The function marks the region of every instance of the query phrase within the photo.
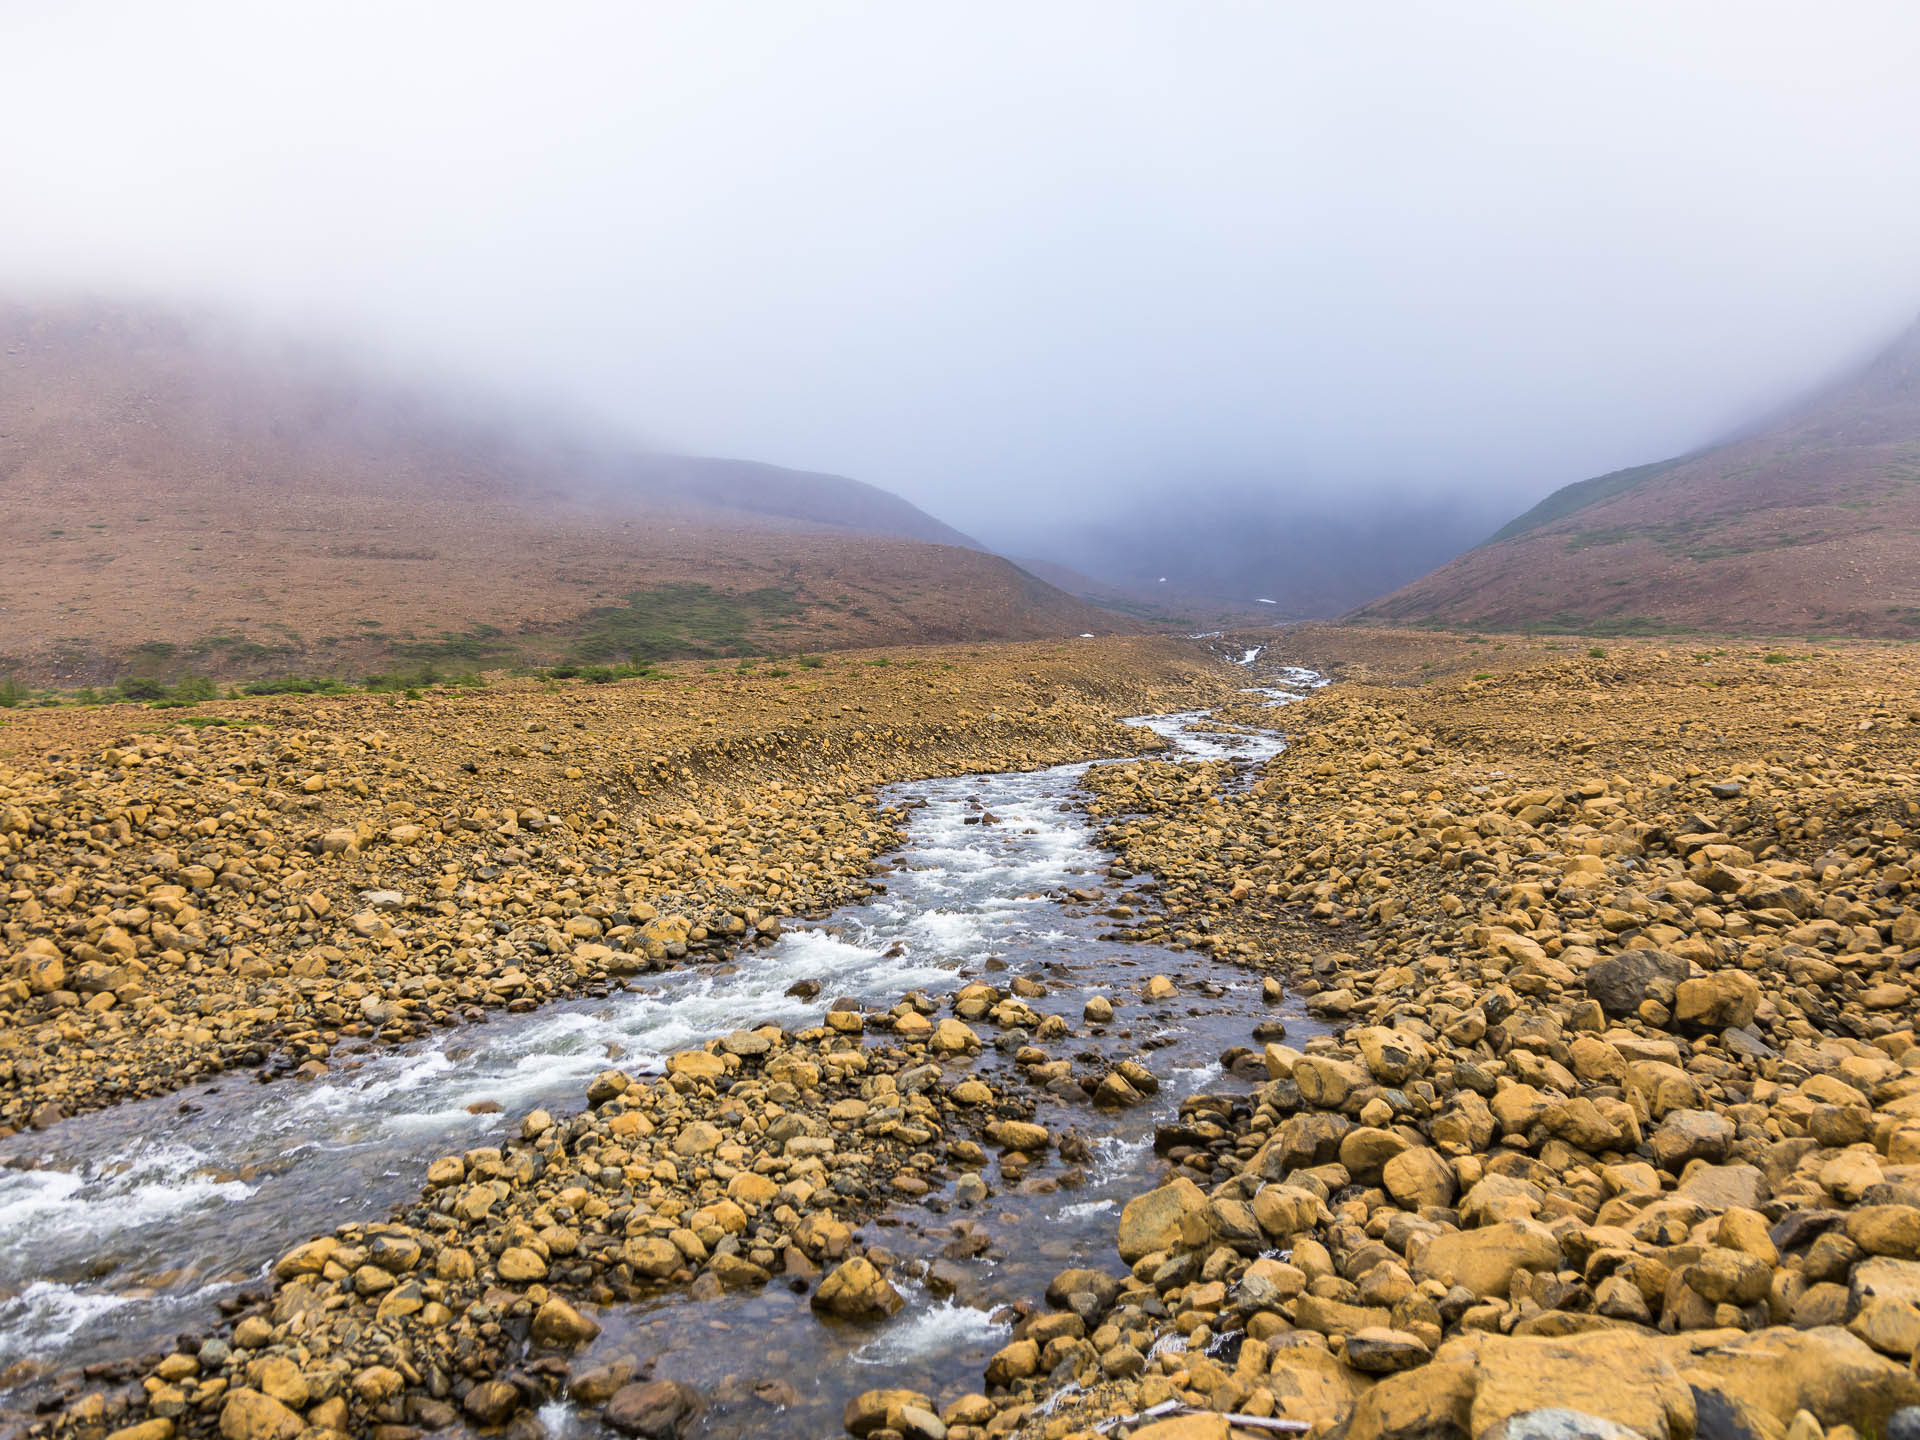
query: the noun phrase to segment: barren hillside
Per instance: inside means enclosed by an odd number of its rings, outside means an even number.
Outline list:
[[[1565,486],[1465,556],[1355,613],[1357,618],[1402,623],[1430,621],[1489,629],[1554,628],[1654,633],[1692,629],[1757,633],[1920,636],[1920,324],[1866,367],[1742,438],[1690,455]]]
[[[604,661],[916,641],[1021,638],[1115,628],[1116,621],[990,554],[896,496],[854,481],[748,462],[621,451],[550,425],[516,424],[306,352],[175,316],[97,305],[0,308],[0,667],[33,682],[98,681],[139,669],[236,674],[569,659]]]

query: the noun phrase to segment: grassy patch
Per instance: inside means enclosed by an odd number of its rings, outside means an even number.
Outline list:
[[[334,677],[309,677],[287,676],[247,682],[241,689],[245,695],[254,696],[321,694],[339,694],[348,692],[351,688],[346,682]]]
[[[491,625],[477,625],[464,632],[441,632],[440,639],[429,641],[389,641],[389,653],[399,659],[417,661],[425,664],[458,663],[472,665],[501,660],[514,654],[512,646],[505,641],[503,631]]]
[[[482,687],[487,683],[477,672],[446,674],[433,664],[422,664],[411,669],[377,673],[367,676],[363,686],[370,693],[406,693],[409,698],[416,698],[419,690],[432,686],[457,687],[465,686]]]
[[[679,657],[739,656],[750,650],[752,633],[767,622],[800,613],[802,608],[792,593],[771,586],[731,595],[698,583],[656,587],[627,594],[625,605],[594,608],[583,616],[568,654],[571,660],[596,663],[645,663]]]

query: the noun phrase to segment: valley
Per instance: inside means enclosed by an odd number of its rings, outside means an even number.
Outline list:
[[[1687,1434],[1710,1397],[1753,1430],[1878,1426],[1915,1399],[1900,1280],[1920,1259],[1906,1094],[1911,1086],[1919,673],[1905,651],[1867,642],[1777,650],[1304,627],[1194,641],[1116,640],[862,653],[791,682],[666,665],[658,678],[379,697],[280,697],[210,704],[192,727],[131,706],[20,712],[2,729],[13,980],[1,1202],[43,1238],[6,1260],[13,1391],[29,1433],[291,1435],[310,1426],[661,1435],[940,1435],[1225,1434],[1260,1423],[1413,1439],[1461,1414],[1516,1414],[1564,1395],[1568,1372],[1636,1379],[1577,1401],[1648,1436]]]

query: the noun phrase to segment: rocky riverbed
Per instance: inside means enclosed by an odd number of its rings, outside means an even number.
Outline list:
[[[228,1319],[59,1394],[37,1428],[75,1434],[277,1436],[502,1428],[528,1436],[598,1425],[636,1435],[822,1433],[821,1405],[856,1436],[1220,1436],[1292,1430],[1424,1440],[1501,1435],[1855,1437],[1904,1433],[1920,1395],[1920,1123],[1911,966],[1920,962],[1910,831],[1920,823],[1920,665],[1903,648],[1586,643],[1311,630],[1219,641],[1248,670],[1163,671],[1148,710],[1185,710],[1186,755],[1109,764],[1074,777],[1105,847],[1080,880],[1034,872],[1058,925],[960,948],[979,968],[893,999],[841,1000],[811,1023],[747,1023],[639,1073],[614,1063],[574,1104],[504,1115],[506,1134],[425,1164],[396,1208],[281,1252],[264,1287],[227,1297]],[[1126,754],[1114,699],[1087,679],[1060,749]],[[8,931],[28,1013],[86,1011],[78,990],[34,992],[27,935]],[[913,834],[913,811],[862,808],[843,811],[874,853]],[[1198,1085],[1179,1085],[1155,1056],[1183,1044],[1213,1055]],[[1153,1149],[1103,1173],[1095,1144],[1145,1127]],[[1288,749],[1261,740],[1303,676],[1309,666],[1340,681],[1283,707]],[[985,804],[947,819],[984,836],[1003,818]],[[42,930],[66,964],[87,931]]]
[[[1264,1050],[1270,1081],[1216,1144],[1228,1176],[1209,1186],[1174,1178],[1124,1210],[1105,1291],[1035,1348],[1017,1340],[989,1366],[987,1395],[1015,1432],[1062,1436],[1171,1403],[1199,1412],[1136,1433],[1216,1437],[1276,1416],[1356,1438],[1555,1434],[1827,1436],[1909,1433],[1920,1323],[1920,1059],[1913,1028],[1920,931],[1911,836],[1920,816],[1920,664],[1903,647],[1602,646],[1309,630],[1273,645],[1272,656],[1342,669],[1344,682],[1288,710],[1293,744],[1247,789],[1216,768],[1144,761],[1090,776],[1116,854],[1160,876],[1160,909],[1125,922],[1136,937],[1282,967],[1332,1034]]]

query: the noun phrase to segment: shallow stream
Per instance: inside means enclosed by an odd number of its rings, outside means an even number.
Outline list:
[[[644,1073],[670,1053],[766,1021],[804,1027],[840,995],[886,1005],[916,987],[938,996],[977,976],[1002,985],[1023,974],[1048,987],[1033,1008],[1064,1014],[1081,1031],[1084,1000],[1097,990],[1115,1003],[1103,1056],[1138,1055],[1162,1082],[1151,1103],[1115,1113],[1042,1095],[1038,1121],[1086,1141],[1086,1159],[1037,1165],[975,1208],[962,1212],[942,1192],[892,1209],[863,1233],[900,1260],[910,1305],[878,1328],[831,1327],[813,1319],[805,1297],[780,1284],[702,1304],[674,1298],[601,1312],[605,1331],[587,1358],[630,1353],[709,1395],[699,1434],[797,1437],[834,1433],[845,1398],[876,1385],[907,1385],[944,1397],[978,1386],[981,1367],[1009,1330],[997,1307],[1039,1293],[1068,1264],[1117,1265],[1111,1242],[1120,1203],[1159,1173],[1152,1135],[1187,1095],[1244,1090],[1217,1062],[1265,1017],[1257,976],[1196,953],[1102,940],[1113,907],[1152,908],[1151,876],[1113,874],[1085,813],[1081,763],[1034,772],[962,777],[894,787],[884,799],[914,806],[882,894],[732,962],[649,977],[611,995],[469,1026],[411,1045],[345,1056],[319,1081],[262,1086],[240,1077],[76,1118],[0,1146],[0,1408],[31,1399],[36,1383],[91,1362],[171,1347],[176,1332],[207,1328],[218,1297],[263,1276],[266,1265],[296,1242],[352,1219],[378,1219],[418,1191],[428,1159],[497,1137],[535,1106],[575,1109],[588,1078],[610,1064]],[[1283,746],[1277,732],[1216,727],[1204,711],[1134,720],[1170,741],[1170,758],[1260,762]],[[1260,693],[1281,704],[1320,678],[1292,670]],[[561,1404],[541,1412],[552,1434],[593,1428]],[[1182,992],[1168,1003],[1141,999],[1145,979],[1169,974]],[[976,1067],[990,1083],[1013,1064],[990,1045]],[[822,986],[811,1002],[785,993],[802,979]]]

